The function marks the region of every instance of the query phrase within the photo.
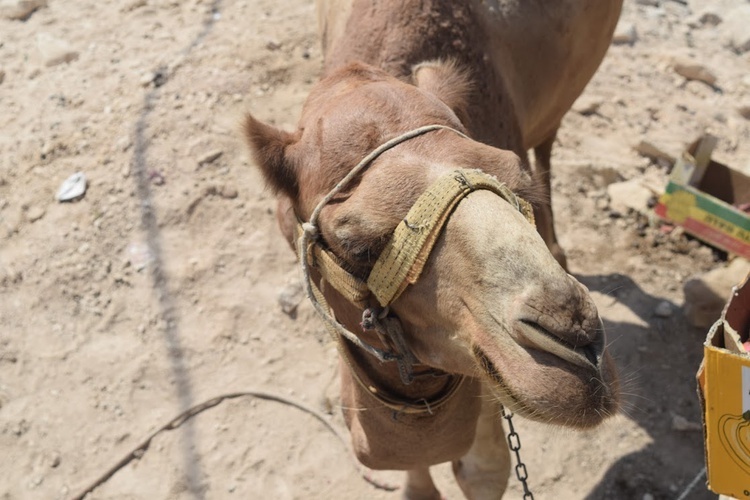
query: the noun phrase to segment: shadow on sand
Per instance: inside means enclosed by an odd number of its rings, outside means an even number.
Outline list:
[[[676,420],[684,419],[691,424],[700,424],[701,412],[697,396],[695,376],[703,356],[702,344],[707,331],[690,326],[678,306],[668,301],[672,308],[672,314],[666,317],[656,316],[655,311],[664,298],[647,293],[630,278],[620,274],[575,276],[593,292],[604,294],[612,300],[611,305],[619,304],[628,308],[635,316],[633,323],[607,320],[607,307],[600,308],[612,354],[621,370],[624,395],[623,409],[626,415],[646,431],[653,440],[651,444],[635,453],[623,457],[610,468],[597,486],[585,498],[589,500],[638,500],[651,498],[655,500],[676,500],[701,472],[704,465],[703,434],[699,429],[683,430]],[[682,500],[716,499],[716,495],[708,492],[703,476]]]

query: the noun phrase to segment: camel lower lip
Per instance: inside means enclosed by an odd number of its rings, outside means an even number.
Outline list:
[[[596,369],[598,364],[598,358],[592,347],[588,346],[575,347],[565,343],[561,340],[536,323],[525,320],[519,320],[520,325],[517,329],[517,333],[527,346],[536,350],[554,355],[572,364],[585,368],[592,368]]]

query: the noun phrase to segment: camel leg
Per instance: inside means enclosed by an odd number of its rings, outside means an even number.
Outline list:
[[[467,499],[472,500],[478,500],[501,499],[506,489],[510,473],[510,452],[508,448],[505,432],[502,424],[501,407],[488,392],[485,387],[482,396],[483,400],[482,409],[478,420],[474,442],[468,453],[460,459],[453,461],[453,472],[460,487]]]
[[[428,467],[407,470],[407,477],[405,486],[402,497],[403,500],[440,500],[442,498],[433,481]]]
[[[562,249],[558,243],[555,232],[553,214],[551,204],[551,155],[552,149],[557,133],[557,129],[542,143],[534,148],[535,158],[535,167],[534,174],[538,182],[542,187],[546,202],[541,206],[535,209],[536,226],[539,233],[547,245],[551,253],[564,269],[567,269],[566,257]]]

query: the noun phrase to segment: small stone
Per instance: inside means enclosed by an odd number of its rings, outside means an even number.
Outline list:
[[[222,198],[229,199],[234,199],[238,197],[238,191],[235,187],[231,186],[224,185],[219,187],[218,193]]]
[[[642,497],[642,500],[654,500],[654,498],[653,494],[646,492],[648,493],[644,493]]]
[[[585,116],[591,115],[597,113],[602,103],[602,99],[584,94],[576,100],[572,107],[573,111]]]
[[[47,6],[47,0],[0,0],[0,17],[11,20],[26,20],[38,9]]]
[[[633,179],[626,181],[614,183],[607,186],[607,192],[610,201],[609,205],[613,211],[624,213],[628,213],[628,208],[645,214],[648,210],[649,200],[655,194],[638,179]]]
[[[81,172],[77,172],[64,181],[56,194],[56,199],[61,202],[72,201],[77,200],[85,194],[87,187],[87,180],[85,175]]]
[[[673,164],[676,159],[675,157],[664,149],[647,140],[641,140],[634,148],[637,153],[648,158],[661,162],[665,162],[668,164]]]
[[[275,40],[269,40],[266,45],[266,47],[269,51],[273,51],[281,49],[282,44]]]
[[[78,58],[79,53],[73,49],[68,42],[54,37],[47,33],[38,33],[36,40],[38,49],[42,57],[43,62],[45,66],[50,67],[70,62]]]
[[[213,163],[215,161],[223,155],[223,150],[215,150],[210,152],[199,158],[198,163],[199,166],[202,166]]]
[[[720,15],[713,11],[709,10],[705,10],[700,13],[692,20],[688,23],[690,27],[697,28],[705,26],[716,26],[722,23],[723,20]]]
[[[39,220],[44,216],[46,212],[44,208],[36,206],[31,206],[27,211],[27,217],[30,222],[35,222]]]
[[[0,84],[2,84],[4,80],[5,76],[5,71],[1,69],[0,70]]]
[[[278,298],[278,302],[283,312],[292,317],[296,312],[297,308],[304,297],[302,284],[298,281],[287,283],[287,285],[279,292]]]
[[[746,105],[742,105],[737,108],[738,113],[744,118],[748,120],[750,120],[750,104]]]
[[[619,22],[616,28],[613,36],[612,43],[616,45],[633,45],[637,40],[637,33],[635,24],[629,22],[621,21]]]
[[[750,29],[747,28],[750,24],[750,5],[744,5],[733,9],[725,14],[726,20],[722,27],[722,32],[725,37],[727,45],[736,53],[741,55],[750,50]]]
[[[640,5],[658,7],[660,4],[660,0],[636,0],[636,3]]]
[[[673,64],[673,68],[676,73],[688,80],[699,81],[713,87],[716,85],[717,77],[705,66],[698,63],[686,61],[678,61]]]
[[[148,72],[144,74],[140,78],[139,82],[141,86],[146,87],[150,85],[151,83],[155,81],[156,77],[156,73],[152,72]]]
[[[688,420],[684,417],[680,415],[673,414],[672,423],[672,429],[676,431],[702,431],[702,426],[700,423],[692,422]]]
[[[654,314],[658,317],[666,318],[672,316],[673,312],[672,304],[667,301],[661,301],[654,310]]]

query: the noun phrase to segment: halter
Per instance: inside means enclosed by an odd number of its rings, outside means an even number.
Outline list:
[[[470,193],[477,190],[489,190],[508,202],[533,224],[534,218],[531,205],[513,193],[509,188],[494,177],[479,170],[459,169],[441,177],[422,194],[396,229],[371,271],[366,283],[343,268],[343,261],[319,242],[318,218],[323,208],[365,168],[384,152],[407,140],[435,130],[446,129],[468,139],[465,134],[444,125],[430,125],[409,131],[381,145],[366,156],[318,203],[307,222],[297,224],[298,250],[306,293],[318,313],[325,321],[329,332],[336,341],[341,355],[348,363],[357,382],[382,403],[392,409],[412,413],[427,411],[431,413],[436,407],[448,400],[461,384],[463,377],[457,377],[435,402],[406,402],[363,382],[341,343],[342,336],[381,361],[396,361],[403,383],[410,384],[414,375],[412,366],[418,362],[404,341],[402,328],[399,319],[389,314],[389,307],[410,284],[416,283],[443,228],[457,204]],[[316,286],[311,277],[311,268],[317,269],[322,278],[321,284],[328,283],[351,303],[363,311],[363,329],[376,330],[384,344],[392,346],[390,350],[379,348],[366,343],[336,320],[321,290]],[[374,297],[383,309],[367,307]]]

